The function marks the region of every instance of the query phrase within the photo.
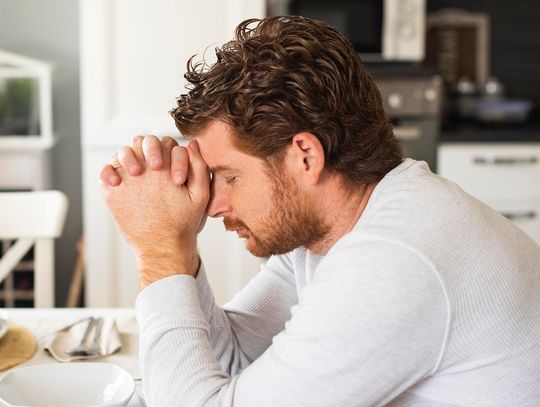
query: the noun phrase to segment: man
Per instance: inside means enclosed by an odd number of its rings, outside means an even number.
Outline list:
[[[540,406],[540,247],[518,228],[450,182],[431,173],[425,163],[403,158],[383,111],[380,94],[348,41],[330,26],[302,17],[274,17],[240,23],[234,40],[217,50],[217,62],[210,67],[188,63],[189,93],[181,96],[172,114],[180,131],[194,140],[184,149],[171,138],[135,137],[132,146],[119,151],[118,160],[102,169],[102,193],[121,231],[135,250],[142,290],[135,303],[141,332],[140,356],[145,395],[150,406],[496,406]],[[254,255],[270,258],[253,280],[222,309],[215,304],[197,253],[197,233],[203,228],[206,216],[223,217],[226,229],[236,231]]]

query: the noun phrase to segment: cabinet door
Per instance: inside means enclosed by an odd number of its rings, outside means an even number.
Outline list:
[[[453,143],[440,146],[438,150],[438,173],[460,185],[463,189],[485,202],[540,202],[540,188],[538,188],[540,176],[540,143],[514,144],[497,144],[493,143],[475,144],[461,144]]]
[[[494,143],[472,144],[461,144],[454,143],[438,146],[438,174],[456,183],[467,192],[474,196],[504,215],[532,237],[536,241],[540,243],[540,144],[536,143],[518,144],[498,144]]]
[[[498,204],[493,207],[502,214],[518,226],[537,242],[540,244],[540,203],[527,203],[526,202],[519,204]]]
[[[213,48],[231,39],[234,28],[240,21],[250,17],[263,17],[265,0],[80,0],[81,42],[81,86],[82,122],[84,229],[86,246],[86,272],[85,297],[87,306],[132,306],[138,290],[138,286],[133,254],[118,232],[99,195],[98,178],[100,168],[119,147],[130,143],[133,136],[138,134],[179,135],[168,112],[175,104],[175,97],[185,92],[183,76],[188,58],[195,54],[205,54],[212,61]],[[247,253],[238,237],[224,231],[220,221],[210,220],[200,237],[200,249],[218,302],[222,303],[243,285],[257,270],[260,262]]]

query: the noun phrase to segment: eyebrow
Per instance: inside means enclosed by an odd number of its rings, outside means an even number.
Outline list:
[[[234,170],[234,168],[230,166],[226,165],[220,165],[213,167],[209,167],[209,171],[213,174],[217,172],[230,171]]]

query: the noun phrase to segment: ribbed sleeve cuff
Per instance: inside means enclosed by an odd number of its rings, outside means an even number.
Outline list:
[[[187,275],[173,275],[159,280],[147,286],[138,295],[135,304],[138,322],[142,325],[149,320],[169,319],[173,316],[178,321],[183,320],[190,325],[197,321],[203,322],[206,328],[206,319],[201,309],[198,297],[196,280],[191,276]]]

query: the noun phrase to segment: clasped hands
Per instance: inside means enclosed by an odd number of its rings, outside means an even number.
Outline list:
[[[109,164],[103,167],[100,174],[102,195],[122,234],[135,251],[139,272],[139,278],[142,287],[167,276],[178,274],[196,275],[199,265],[197,250],[197,235],[203,227],[206,219],[206,209],[210,195],[210,174],[196,141],[192,141],[186,148],[180,146],[172,137],[136,136],[130,146],[122,147],[117,154],[119,168],[114,168]]]

